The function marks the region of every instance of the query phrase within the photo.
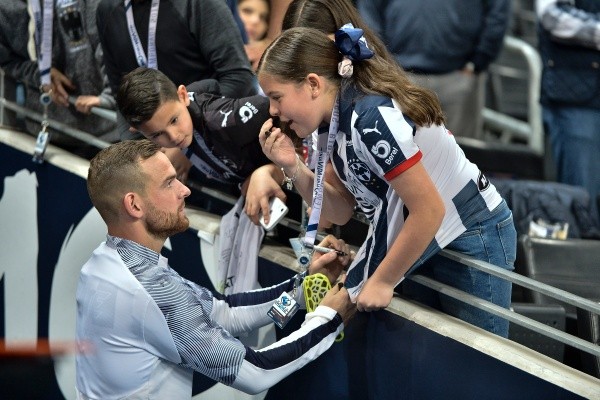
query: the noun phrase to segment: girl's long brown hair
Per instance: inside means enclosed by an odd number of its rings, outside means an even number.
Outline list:
[[[326,34],[332,34],[343,25],[349,22],[362,29],[369,46],[376,53],[372,59],[354,63],[354,74],[351,79],[363,92],[386,95],[396,100],[404,113],[420,126],[444,123],[444,116],[436,93],[412,83],[405,72],[393,57],[379,38],[364,22],[353,4],[348,0],[294,0],[289,6],[283,21],[283,32],[292,28],[301,27],[316,29]],[[275,50],[281,53],[288,53],[288,61],[300,62],[305,68],[294,68],[295,72],[292,77],[289,73],[274,74],[276,67],[272,65],[264,66],[262,61],[258,73],[269,69],[269,73],[299,82],[310,72],[314,72],[339,82],[337,74],[337,63],[342,59],[335,46],[306,42],[302,39],[308,50],[302,57],[307,57],[305,62],[284,49]],[[295,38],[289,37],[285,39],[286,46],[299,39],[302,34],[291,34]],[[318,59],[328,52],[338,53],[328,61]],[[311,45],[317,46],[313,50],[319,49],[320,56],[311,55]],[[288,62],[284,68],[276,68],[281,72],[290,71]],[[275,57],[270,48],[265,54]],[[285,61],[284,57],[277,56],[279,63]],[[271,47],[280,47],[284,44],[276,45],[277,39]],[[327,75],[318,73],[317,68],[323,72],[328,71]],[[273,58],[269,58],[268,64],[273,64]],[[303,46],[298,45],[297,51]]]

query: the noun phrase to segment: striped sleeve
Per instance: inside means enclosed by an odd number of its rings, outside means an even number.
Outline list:
[[[156,269],[153,273],[137,277],[157,305],[165,319],[175,347],[181,360],[171,360],[227,385],[233,384],[253,350],[245,347],[234,335],[272,323],[266,312],[275,299],[284,291],[293,292],[294,278],[272,287],[228,296],[216,297],[207,289],[183,278],[170,269]],[[316,352],[320,354],[319,349],[325,332],[335,331],[342,318],[338,316],[339,320],[333,327],[324,328],[320,327],[309,335],[297,333],[292,338],[298,337],[296,344],[281,347],[278,351],[264,353],[259,364],[272,365],[284,363],[289,365],[289,374],[295,370],[294,366],[299,364],[293,362],[296,357],[305,358]],[[325,317],[317,318],[309,326],[314,326],[330,320],[336,315],[332,309],[334,316],[324,313]],[[304,304],[301,294],[302,290],[296,290],[296,299],[300,304]],[[254,380],[253,384],[260,385],[263,383]],[[286,338],[286,343],[294,340]]]
[[[406,120],[401,112],[393,107],[383,106],[369,108],[360,113],[354,123],[354,129],[360,141],[360,152],[364,162],[378,170],[378,174],[389,181],[414,165],[421,159],[422,155],[420,150],[413,139],[414,127]]]
[[[182,278],[171,270],[161,269],[157,273],[155,268],[154,273],[137,277],[139,281],[152,298],[164,316],[174,345],[180,356],[180,360],[170,360],[183,366],[197,371],[217,381],[227,384],[231,384],[237,374],[246,352],[244,345],[210,318],[213,305],[212,301],[213,297],[210,291]],[[151,331],[153,327],[149,326],[144,328]]]
[[[255,394],[265,390],[318,357],[331,347],[336,337],[343,328],[342,318],[335,310],[324,306],[320,306],[312,313],[307,314],[306,319],[302,327],[285,338],[261,350],[255,350],[248,348],[237,377],[231,386],[248,393]]]

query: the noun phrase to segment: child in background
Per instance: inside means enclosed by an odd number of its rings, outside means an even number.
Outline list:
[[[268,0],[238,0],[238,13],[246,31],[249,43],[255,42],[263,39],[266,35],[268,28],[268,24],[270,9],[270,5]]]

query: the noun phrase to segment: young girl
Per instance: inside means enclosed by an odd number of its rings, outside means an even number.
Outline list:
[[[246,31],[249,43],[255,42],[263,39],[267,35],[270,6],[269,0],[238,0],[238,13]]]
[[[336,224],[346,224],[357,204],[370,221],[369,233],[348,271],[346,286],[360,311],[374,311],[385,307],[390,303],[395,286],[416,269],[429,268],[436,279],[504,307],[510,306],[511,283],[436,255],[444,247],[512,270],[516,251],[516,235],[510,210],[496,190],[474,164],[468,161],[450,133],[446,130],[440,105],[431,93],[410,83],[400,67],[383,55],[372,54],[360,30],[349,25],[337,31],[334,40],[324,32],[309,28],[295,28],[284,31],[265,52],[257,72],[260,84],[270,100],[270,113],[289,123],[299,137],[308,137],[318,128],[319,147],[328,153],[338,181],[321,185],[320,178],[324,163],[317,164],[316,175],[297,159],[291,140],[268,120],[263,126],[259,137],[264,153],[284,171],[287,181],[292,183],[308,203],[322,207],[322,215]],[[508,321],[451,299],[442,299],[441,307],[444,311],[502,336],[508,335]]]

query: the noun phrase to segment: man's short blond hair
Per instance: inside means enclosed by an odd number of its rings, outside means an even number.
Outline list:
[[[107,224],[116,220],[119,214],[124,195],[129,192],[144,194],[148,176],[140,169],[140,162],[151,157],[161,150],[160,146],[148,140],[127,140],[112,145],[100,151],[90,162],[87,181],[88,193],[92,203]]]

